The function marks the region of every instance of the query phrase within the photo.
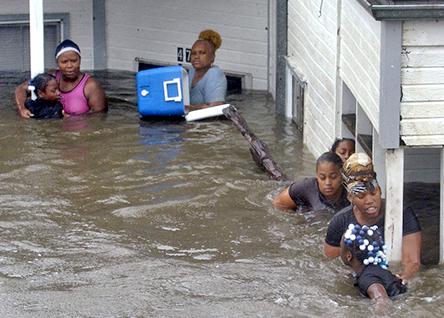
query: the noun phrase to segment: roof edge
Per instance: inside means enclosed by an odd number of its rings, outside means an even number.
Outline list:
[[[406,5],[394,4],[390,5],[384,4],[373,4],[367,0],[356,0],[377,20],[403,20],[426,19],[444,19],[444,4],[416,4]]]

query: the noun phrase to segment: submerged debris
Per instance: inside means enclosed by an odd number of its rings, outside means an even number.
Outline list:
[[[251,132],[244,118],[238,113],[236,108],[231,105],[223,110],[224,115],[233,122],[250,145],[249,149],[253,159],[258,166],[265,171],[270,175],[272,179],[280,181],[288,179],[277,164],[272,158],[265,143],[260,140],[253,132]]]

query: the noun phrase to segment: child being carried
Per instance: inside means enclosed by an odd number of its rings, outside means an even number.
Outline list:
[[[32,91],[33,90],[37,97],[37,100],[27,99],[25,103],[25,107],[30,110],[33,115],[33,118],[38,119],[61,118],[64,116],[63,111],[63,106],[60,102],[60,93],[56,79],[52,74],[42,73],[34,77],[29,84],[28,89]]]

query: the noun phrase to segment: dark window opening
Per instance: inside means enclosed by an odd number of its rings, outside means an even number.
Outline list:
[[[230,76],[228,75],[226,76],[227,80],[227,95],[236,94],[241,94],[242,92],[242,77],[236,76]]]

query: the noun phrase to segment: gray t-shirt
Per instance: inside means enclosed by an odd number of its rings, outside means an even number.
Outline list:
[[[198,82],[195,86],[190,86],[190,104],[194,105],[215,102],[224,102],[226,94],[227,88],[227,81],[224,72],[217,66],[212,66]],[[189,72],[189,79],[191,85],[196,71],[192,68]]]
[[[327,200],[324,196],[319,190],[317,181],[315,177],[307,178],[299,182],[295,182],[290,185],[289,190],[289,194],[292,200],[300,207],[316,211],[326,210],[332,213],[336,213],[345,207],[351,205],[347,198],[347,194],[345,188],[342,188],[342,192],[340,198],[334,202]]]

